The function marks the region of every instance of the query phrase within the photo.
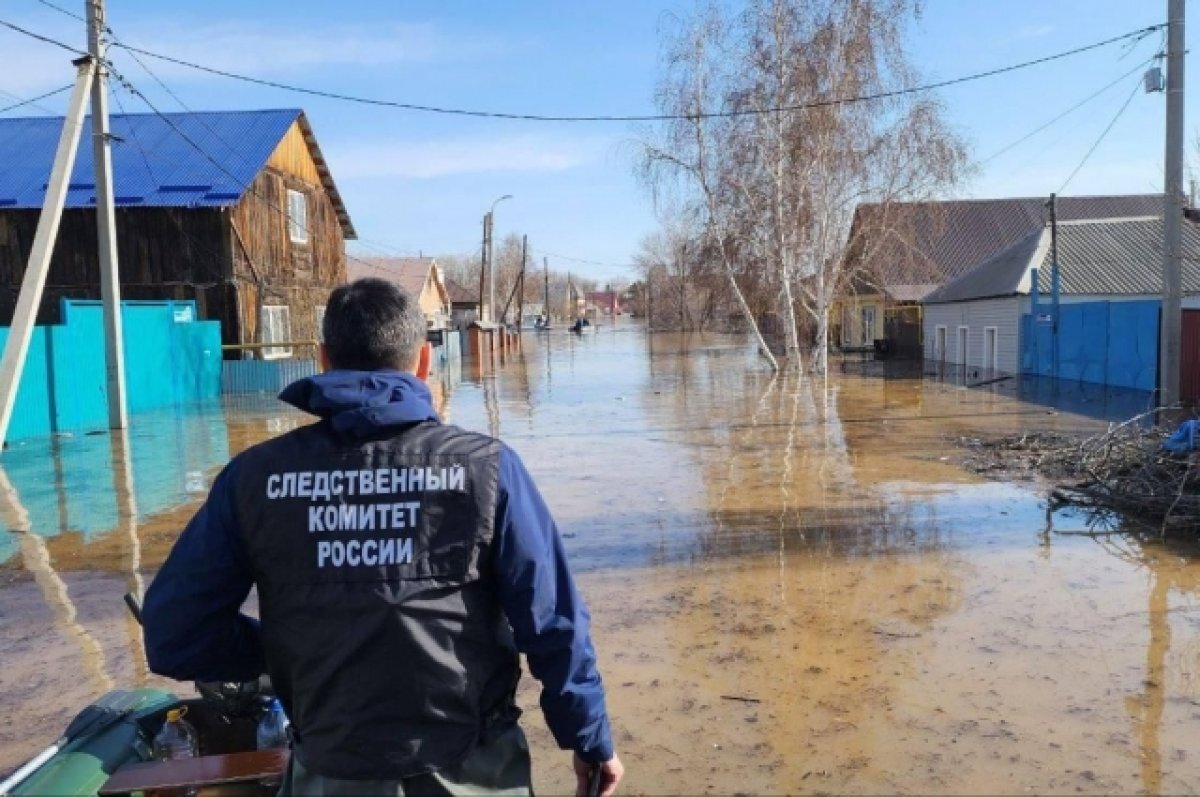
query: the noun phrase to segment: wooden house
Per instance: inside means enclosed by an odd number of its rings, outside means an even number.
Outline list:
[[[329,290],[346,280],[344,240],[356,238],[354,228],[306,117],[301,110],[277,110],[114,115],[111,120],[118,256],[123,299],[194,299],[202,319],[220,321],[224,345],[249,347],[226,352],[229,357],[256,356],[275,358],[301,354],[288,346],[261,348],[253,344],[317,340]],[[0,241],[0,326],[11,322],[63,120],[51,117],[0,119]],[[90,120],[84,127],[38,319],[39,323],[57,323],[61,299],[100,297]]]
[[[369,277],[382,278],[398,285],[411,295],[417,297],[430,329],[445,329],[450,326],[451,302],[444,276],[440,267],[434,258],[417,257],[413,258],[379,258],[355,259],[347,264],[347,277],[351,280]]]

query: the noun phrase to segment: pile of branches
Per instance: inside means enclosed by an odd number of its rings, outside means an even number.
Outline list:
[[[1061,503],[1097,510],[1111,510],[1144,521],[1154,521],[1163,534],[1169,530],[1200,531],[1200,453],[1171,453],[1161,446],[1172,430],[1146,426],[1153,413],[1147,413],[1130,419],[1074,446],[1062,448],[1044,458],[1043,473],[1076,478],[1075,483],[1061,485],[1052,496]]]

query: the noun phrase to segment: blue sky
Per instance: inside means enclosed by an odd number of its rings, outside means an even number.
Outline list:
[[[691,1],[655,2],[651,0],[354,2],[191,0],[108,0],[110,22],[119,37],[135,45],[238,72],[335,91],[434,105],[548,114],[632,114],[650,112],[658,70],[658,31],[667,14],[686,12]],[[657,226],[651,201],[632,173],[638,130],[629,124],[543,124],[445,117],[353,105],[248,85],[149,60],[157,74],[193,109],[300,107],[306,109],[363,241],[351,247],[356,254],[477,252],[481,215],[500,194],[515,195],[497,210],[497,233],[526,232],[537,255],[549,255],[552,266],[601,279],[624,275],[641,237]],[[1066,50],[1164,20],[1167,0],[926,0],[924,14],[909,32],[911,58],[925,81],[946,79]],[[940,91],[950,121],[981,161],[1135,67],[1155,53],[1157,35],[1130,50],[1116,46],[1031,69]],[[1133,90],[1141,70],[1012,151],[981,165],[957,194],[968,197],[1042,195],[1057,191]],[[1147,192],[1162,190],[1164,95],[1139,92],[1110,133],[1068,187],[1068,194]],[[69,82],[72,73],[67,54],[0,28],[0,107]],[[85,41],[81,24],[31,0],[2,0],[0,17],[77,45]],[[135,62],[117,52],[123,71],[162,111],[180,109]],[[145,111],[137,99],[123,95],[126,110]],[[42,104],[60,112],[66,100],[61,95]],[[1195,127],[1187,125],[1189,159],[1195,149]],[[80,0],[55,0],[72,11],[82,12]]]

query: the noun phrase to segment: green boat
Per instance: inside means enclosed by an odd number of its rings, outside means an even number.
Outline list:
[[[256,718],[246,684],[203,684],[201,698],[183,699],[159,689],[142,689],[110,692],[80,713],[59,740],[0,782],[0,796],[67,795],[188,794],[216,797],[231,795],[274,795],[287,762],[287,750],[256,751]],[[196,758],[168,761],[153,761],[152,741],[162,727],[169,709],[187,706],[187,721],[196,729],[200,752]]]

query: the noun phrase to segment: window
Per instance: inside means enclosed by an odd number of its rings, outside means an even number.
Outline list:
[[[984,343],[983,366],[986,371],[993,372],[997,369],[998,352],[997,337],[998,331],[997,327],[985,327],[984,334]]]
[[[316,331],[315,338],[319,343],[324,343],[323,326],[326,310],[326,306],[320,306],[315,309],[315,327]]]
[[[861,345],[868,346],[873,344],[875,330],[876,308],[873,306],[866,306],[861,308],[862,328],[861,337]]]
[[[287,343],[291,340],[290,308],[286,306],[264,306],[261,320],[260,343]],[[290,346],[271,346],[263,349],[262,353],[263,359],[274,359],[292,357],[293,351]]]
[[[287,197],[290,240],[294,243],[308,243],[307,209],[306,194],[288,188]]]
[[[964,366],[968,365],[968,356],[969,328],[965,326],[959,326],[957,330],[957,363]]]

